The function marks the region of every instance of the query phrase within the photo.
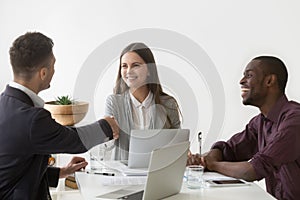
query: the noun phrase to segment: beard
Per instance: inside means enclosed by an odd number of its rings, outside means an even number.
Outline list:
[[[242,103],[245,105],[254,105],[252,104],[253,100],[252,98],[245,98],[247,99],[243,99]]]
[[[263,96],[259,95],[261,94],[255,93],[249,93],[248,95],[244,97],[242,103],[245,105],[249,105],[259,107],[263,101]]]

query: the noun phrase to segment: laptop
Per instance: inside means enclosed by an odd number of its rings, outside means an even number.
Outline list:
[[[149,129],[147,130],[132,130],[131,132],[129,148],[129,152],[127,164],[129,168],[143,168],[147,169],[149,165],[150,157],[152,151],[159,148],[164,147],[185,141],[189,141],[189,133],[190,133],[189,129]]]
[[[152,151],[147,180],[145,186],[131,186],[120,189],[103,195],[97,196],[97,198],[104,199],[116,199],[139,200],[152,200],[165,198],[176,194],[180,192],[183,180],[184,173],[187,159],[187,153],[189,148],[190,142],[186,141],[178,144],[171,145],[158,149]]]

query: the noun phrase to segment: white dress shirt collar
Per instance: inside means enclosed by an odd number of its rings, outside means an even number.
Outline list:
[[[41,98],[35,93],[33,91],[22,85],[13,81],[12,80],[9,84],[9,86],[20,90],[27,94],[31,99],[33,102],[35,107],[44,107],[44,100]]]
[[[136,108],[143,107],[147,109],[152,105],[153,98],[153,94],[150,90],[148,94],[148,95],[142,103],[140,102],[129,92],[130,96],[131,99],[133,104]]]

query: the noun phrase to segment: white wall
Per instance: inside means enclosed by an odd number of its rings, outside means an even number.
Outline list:
[[[284,60],[289,70],[290,77],[287,87],[287,94],[290,99],[300,100],[300,90],[296,89],[300,82],[297,76],[300,72],[298,54],[300,52],[299,1],[293,0],[289,1],[259,0],[246,1],[232,0],[196,0],[192,1],[158,0],[147,1],[133,0],[122,1],[114,0],[107,1],[53,0],[44,1],[34,0],[21,1],[13,0],[0,0],[0,91],[11,80],[12,76],[8,53],[9,48],[15,38],[28,31],[40,31],[53,39],[55,43],[54,51],[57,60],[56,67],[56,72],[50,89],[39,94],[46,100],[53,99],[56,95],[72,94],[79,72],[91,53],[105,42],[113,37],[129,31],[145,28],[154,28],[174,31],[187,37],[198,44],[206,53],[214,64],[221,78],[225,94],[225,119],[220,133],[209,133],[212,116],[212,111],[214,107],[211,102],[210,92],[205,84],[205,77],[197,79],[192,71],[188,72],[184,71],[189,64],[183,62],[179,57],[159,51],[155,51],[157,63],[168,66],[174,66],[185,79],[192,82],[191,88],[196,91],[196,100],[202,99],[198,106],[199,112],[196,126],[191,124],[193,114],[185,111],[191,109],[196,105],[191,105],[182,109],[184,120],[183,127],[192,128],[193,138],[196,131],[200,130],[204,131],[204,140],[210,134],[214,134],[216,139],[227,139],[234,133],[241,130],[251,117],[258,113],[258,109],[243,106],[241,102],[239,80],[248,61],[255,56],[263,54],[276,55]],[[89,111],[99,117],[103,115],[103,110],[105,97],[112,91],[117,65],[116,60],[112,60],[108,72],[98,81],[97,90],[93,99],[86,100],[97,102]],[[163,84],[169,77],[165,74],[159,74]],[[176,96],[176,88],[169,88],[166,84],[166,89]],[[192,137],[193,143],[192,151],[196,151],[197,144]],[[177,97],[181,99],[190,97]],[[207,143],[204,150],[208,149]]]

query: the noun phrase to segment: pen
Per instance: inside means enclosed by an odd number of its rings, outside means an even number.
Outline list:
[[[202,132],[199,132],[198,135],[199,151],[199,155],[201,156],[201,149],[202,143],[201,145],[202,141]]]
[[[105,173],[103,173],[95,172],[94,174],[102,175],[107,176],[114,176],[116,174],[112,173],[103,172]]]
[[[114,173],[102,172],[91,172],[87,171],[87,173],[92,174],[102,175],[107,176],[115,176],[115,174]]]

